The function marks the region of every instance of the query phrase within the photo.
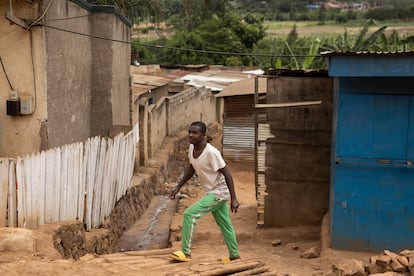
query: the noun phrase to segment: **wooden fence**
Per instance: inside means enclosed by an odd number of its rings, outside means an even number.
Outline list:
[[[90,138],[84,143],[77,143],[63,146],[20,158],[14,159],[0,158],[0,228],[4,226],[26,228],[34,228],[47,223],[69,220],[78,220],[83,221],[87,229],[97,228],[111,211],[117,202],[126,192],[130,185],[133,174],[136,149],[138,138],[138,125],[135,125],[132,131],[125,135],[121,133],[112,139],[97,137]]]

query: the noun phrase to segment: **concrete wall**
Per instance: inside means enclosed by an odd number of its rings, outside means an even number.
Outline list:
[[[192,87],[178,94],[164,98],[156,104],[148,106],[146,98],[136,100],[134,104],[133,121],[140,121],[140,127],[139,155],[137,158],[139,165],[143,166],[147,165],[149,161],[161,147],[165,138],[185,129],[187,129],[190,123],[197,120],[201,120],[209,124],[217,122],[216,109],[216,99],[210,90],[205,88],[194,88]]]
[[[12,1],[13,13],[16,17],[34,20],[43,14],[43,18],[38,22],[43,23],[50,27],[33,26],[29,29],[25,29],[9,22],[4,16],[0,16],[0,54],[13,88],[9,86],[5,72],[0,72],[0,130],[2,134],[0,141],[0,156],[13,157],[43,150],[53,147],[84,140],[95,135],[108,135],[112,125],[130,125],[130,99],[129,84],[130,44],[115,42],[89,37],[81,34],[89,34],[110,39],[129,42],[130,29],[128,24],[112,12],[96,12],[84,1],[54,0],[56,1]],[[21,96],[31,96],[34,100],[34,111],[32,115],[6,116],[6,101],[13,89],[19,92]],[[0,13],[5,14],[8,9],[8,1],[0,1]],[[53,20],[73,17],[77,19]]]
[[[91,53],[92,45],[92,40],[88,37],[50,28],[45,28],[45,34],[44,38],[46,46],[46,56],[47,102],[47,108],[48,118],[45,124],[45,133],[42,137],[42,150],[57,146],[86,140],[91,135],[90,130],[91,122],[90,118],[91,110],[91,87],[93,86],[91,76],[92,72],[92,57]],[[89,12],[83,8],[71,2],[64,0],[57,0],[49,6],[48,11],[45,16],[45,20],[81,16],[75,20],[65,20],[51,21],[47,23],[48,25],[65,30],[69,30],[81,33],[91,33],[89,22]],[[101,119],[106,121],[106,117]]]
[[[216,99],[210,90],[204,87],[198,88],[194,88],[192,87],[176,95],[169,97],[168,116],[168,134],[170,135],[175,133],[180,130],[188,128],[189,124],[194,121],[204,121],[207,125],[212,123],[217,122],[216,111]]]
[[[326,77],[278,77],[268,79],[267,103],[279,103],[288,102],[322,100],[322,105],[270,109],[267,113],[267,120],[271,128],[271,132],[275,137],[267,140],[265,180],[268,194],[265,198],[265,226],[287,226],[307,224],[319,224],[329,207],[330,152],[331,138],[333,79]]]
[[[130,54],[130,44],[99,39],[93,39],[91,51],[93,64],[92,71],[92,82],[93,84],[91,92],[92,101],[91,114],[91,135],[107,135],[108,130],[113,125],[130,125],[130,114],[129,105],[131,101],[130,96],[129,82]],[[120,41],[130,41],[130,30],[127,26],[111,13],[101,13],[93,15],[91,27],[92,33],[97,36]]]
[[[149,137],[148,150],[149,148],[148,155],[149,158],[153,158],[157,150],[161,148],[162,143],[167,135],[167,114],[168,102],[166,98],[165,99],[158,102],[158,103],[149,107],[148,120],[148,131]]]
[[[35,29],[27,30],[22,28],[15,24],[11,24],[4,16],[8,8],[8,1],[0,1],[0,54],[6,73],[0,68],[0,156],[5,157],[13,157],[38,151],[41,144],[41,133],[43,133],[43,126],[47,120],[46,105],[46,79],[43,73],[45,70],[45,54],[42,29]],[[10,93],[14,89],[22,95],[32,96],[34,100],[35,105],[34,114],[26,116],[8,116],[6,113],[6,101],[10,98]],[[38,11],[38,2],[31,4],[26,1],[12,1],[13,5],[13,13],[16,17],[27,18],[35,18],[39,16]],[[9,85],[7,78],[11,81],[13,89]]]

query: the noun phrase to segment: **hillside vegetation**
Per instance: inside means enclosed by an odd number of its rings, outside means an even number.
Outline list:
[[[166,17],[162,25],[155,22],[136,25],[133,31],[133,51],[137,53],[140,64],[155,63],[166,65],[178,65],[202,63],[232,66],[258,66],[266,69],[270,67],[275,68],[300,69],[300,70],[325,68],[325,64],[321,59],[319,53],[326,50],[339,51],[399,51],[414,51],[414,2],[405,0],[387,1],[370,1],[370,7],[362,10],[350,9],[325,9],[322,4],[316,11],[305,8],[308,1],[299,0],[293,1],[282,0],[262,1],[241,0],[237,1],[212,0],[208,1],[182,0],[162,1],[162,3]],[[404,20],[398,19],[377,20],[367,17],[370,11],[387,10],[390,18],[404,16]],[[408,13],[398,12],[403,6]]]

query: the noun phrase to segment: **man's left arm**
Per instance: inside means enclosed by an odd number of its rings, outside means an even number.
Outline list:
[[[231,211],[236,213],[239,206],[239,204],[236,197],[233,179],[231,174],[227,166],[224,166],[226,167],[220,169],[219,171],[224,175],[227,186],[230,192],[231,198]]]

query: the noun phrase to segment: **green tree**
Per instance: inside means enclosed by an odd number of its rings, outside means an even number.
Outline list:
[[[213,16],[224,17],[226,16],[226,0],[206,0],[202,1],[198,0],[182,0],[182,10],[181,15],[183,22],[180,26],[182,26],[181,31],[185,30],[190,31],[195,29],[199,26],[204,22],[212,18]]]
[[[318,23],[319,25],[323,25],[325,24],[326,16],[326,9],[324,5],[321,5],[318,12]]]
[[[296,24],[294,24],[293,27],[289,33],[287,39],[286,39],[288,44],[290,45],[294,44],[298,37],[297,28],[296,29]]]
[[[252,58],[246,55],[250,53],[258,42],[265,37],[266,33],[262,23],[262,19],[252,15],[244,19],[234,14],[229,14],[224,17],[214,16],[192,30],[180,31],[171,37],[168,45],[180,48],[194,49],[199,51],[192,53],[182,53],[185,58],[179,57],[180,49],[172,49],[166,50],[169,63],[180,63],[193,62],[196,55],[200,57],[197,61],[201,63],[218,64],[239,64],[248,65],[252,64]],[[231,52],[232,54],[227,55],[212,52]],[[192,40],[196,41],[193,44]]]
[[[168,48],[164,50],[163,56],[165,59],[165,63],[170,64],[194,64],[209,63],[208,58],[206,53],[191,51],[192,50],[200,50],[205,49],[205,43],[198,33],[192,32],[178,32],[168,40],[167,45]],[[188,51],[184,51],[183,49],[188,49]]]

